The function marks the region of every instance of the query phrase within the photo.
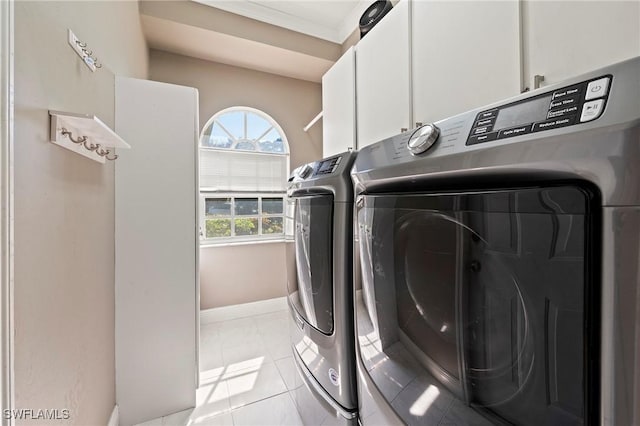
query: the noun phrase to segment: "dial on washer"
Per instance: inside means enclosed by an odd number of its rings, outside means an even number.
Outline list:
[[[426,124],[415,131],[411,136],[407,143],[408,148],[412,154],[417,155],[427,151],[436,141],[440,132],[438,127],[433,124]]]

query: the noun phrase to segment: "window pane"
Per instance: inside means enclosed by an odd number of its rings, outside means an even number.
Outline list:
[[[258,218],[239,218],[235,220],[235,233],[237,236],[250,235],[258,235]]]
[[[203,146],[213,147],[218,148],[230,148],[232,144],[232,140],[227,133],[223,131],[221,127],[215,122],[206,131],[205,129],[205,134],[202,139]]]
[[[207,198],[205,202],[206,204],[205,209],[205,213],[207,217],[214,216],[231,216],[231,198]]]
[[[262,212],[265,214],[283,214],[283,198],[262,198]]]
[[[242,150],[255,151],[256,147],[254,143],[250,141],[244,140],[242,141],[241,141],[236,145],[235,149]]]
[[[283,234],[283,217],[266,217],[262,219],[262,230],[263,234]]]
[[[232,111],[221,115],[216,119],[219,123],[237,139],[245,138],[244,131],[244,112],[240,111]]]
[[[258,198],[235,198],[235,215],[258,215]]]
[[[212,238],[227,237],[231,236],[231,219],[207,219],[206,222],[206,238]]]
[[[265,119],[254,113],[248,112],[247,115],[247,139],[256,139],[262,136],[272,125]]]
[[[268,152],[283,153],[285,152],[283,143],[282,138],[278,131],[274,128],[266,135],[259,141],[260,149],[261,151]]]

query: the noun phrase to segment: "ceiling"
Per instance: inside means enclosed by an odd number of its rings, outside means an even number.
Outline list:
[[[357,26],[360,17],[364,11],[372,2],[371,0],[191,0],[193,1],[267,23],[336,43],[342,44]]]
[[[146,40],[151,48],[196,58],[270,73],[313,82],[320,82],[323,75],[342,54],[342,43],[356,30],[361,13],[370,5],[371,0],[206,0],[147,1],[139,2],[142,25]]]

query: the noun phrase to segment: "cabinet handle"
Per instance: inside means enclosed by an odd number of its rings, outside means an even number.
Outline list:
[[[415,125],[416,128],[423,126],[423,123],[421,122],[416,122]]]
[[[406,132],[407,130],[408,132],[408,128],[401,128],[400,131],[402,133]]]
[[[541,87],[541,83],[544,82],[545,78],[544,75],[534,75],[534,89],[537,89]]]

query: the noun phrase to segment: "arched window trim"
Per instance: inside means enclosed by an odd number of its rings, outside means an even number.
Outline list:
[[[205,124],[202,129],[199,139],[199,144],[201,149],[212,150],[232,150],[238,152],[243,152],[258,153],[270,155],[289,155],[290,152],[289,145],[285,132],[275,119],[265,112],[255,108],[244,106],[233,106],[222,110],[213,115]],[[245,139],[239,140],[219,122],[217,123],[229,137],[234,140],[233,145],[229,148],[204,146],[203,143],[206,130],[213,125],[216,120],[221,116],[231,112],[250,112],[259,116],[267,121],[271,127],[264,132],[260,137],[253,139]],[[258,141],[268,134],[273,128],[277,131],[282,139],[284,150],[285,152],[281,153],[268,151],[262,151],[255,142]],[[239,142],[250,142],[259,149],[253,150],[246,150],[235,148]],[[246,114],[245,116],[245,135],[246,133]]]

